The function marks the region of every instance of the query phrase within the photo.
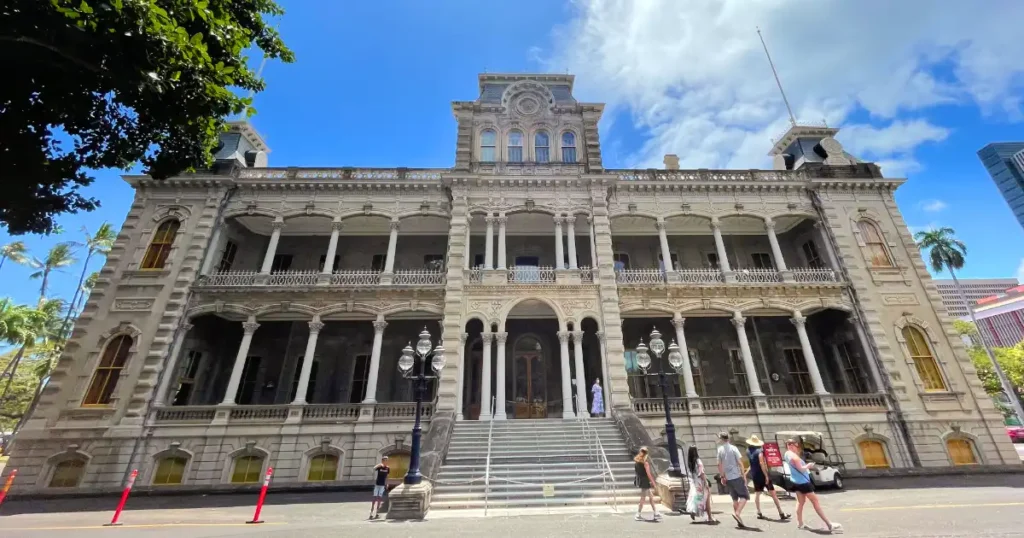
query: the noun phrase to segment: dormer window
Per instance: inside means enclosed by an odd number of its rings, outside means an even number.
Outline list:
[[[508,133],[508,162],[523,162],[523,136],[521,131],[514,130]]]
[[[542,131],[535,134],[535,148],[536,162],[541,163],[545,163],[549,162],[549,135],[545,132]]]
[[[571,132],[566,132],[562,134],[562,163],[577,163],[575,134]]]
[[[496,162],[496,132],[492,129],[486,129],[481,134],[481,145],[480,162]]]

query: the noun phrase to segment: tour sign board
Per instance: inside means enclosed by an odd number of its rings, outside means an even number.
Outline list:
[[[770,467],[779,467],[783,466],[783,461],[779,446],[776,442],[766,442],[763,446],[763,452],[767,466]]]

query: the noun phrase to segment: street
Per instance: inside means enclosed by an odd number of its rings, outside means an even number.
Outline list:
[[[38,502],[10,500],[0,510],[0,536],[72,536],[79,537],[112,536],[177,537],[186,532],[192,538],[231,536],[283,537],[300,535],[310,538],[344,535],[431,538],[450,537],[454,532],[494,538],[520,536],[652,536],[683,532],[691,536],[741,536],[746,532],[769,532],[774,536],[809,536],[808,531],[797,530],[795,522],[756,521],[753,505],[745,510],[746,523],[757,528],[746,531],[737,529],[729,516],[728,498],[715,496],[715,515],[722,523],[716,526],[691,522],[688,516],[669,514],[659,523],[633,521],[634,506],[619,506],[618,512],[551,512],[547,514],[479,517],[457,512],[437,513],[424,522],[367,521],[368,502],[366,493],[308,493],[275,495],[270,492],[260,526],[246,524],[252,515],[256,495],[233,495],[173,497],[139,497],[130,500],[121,518],[123,527],[102,527],[111,517],[117,498]],[[850,480],[850,490],[822,493],[822,505],[830,518],[842,524],[847,535],[875,537],[947,537],[960,536],[987,537],[1022,536],[1020,513],[1024,505],[1024,474],[988,476]],[[809,504],[805,510],[806,522],[815,528],[823,528]],[[795,500],[784,500],[784,510],[794,512]],[[775,513],[770,500],[764,506],[766,515]]]

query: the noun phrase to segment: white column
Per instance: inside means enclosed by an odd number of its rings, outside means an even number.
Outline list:
[[[472,259],[470,247],[471,241],[471,216],[467,216],[466,223],[465,242],[464,269],[467,270],[471,269],[472,265]]]
[[[485,218],[486,225],[485,254],[484,269],[494,269],[494,247],[493,242],[495,217],[488,214]]]
[[[494,420],[506,420],[506,344],[508,333],[506,332],[495,333],[497,345],[496,371],[496,402]]]
[[[804,357],[815,394],[823,395],[828,393],[824,387],[823,382],[806,329],[806,323],[807,319],[799,312],[795,312],[791,321],[796,328]]]
[[[390,274],[394,272],[394,268],[397,244],[400,223],[398,219],[390,221],[390,234],[387,255],[384,270],[383,272]]]
[[[506,249],[506,231],[507,217],[502,213],[497,220],[499,226],[498,235],[498,250],[497,257],[498,255],[497,269],[506,270],[507,266],[506,258],[507,254]]]
[[[182,345],[189,332],[194,326],[190,323],[186,322],[181,324],[173,342],[169,356],[170,358],[167,364],[168,370],[162,378],[156,394],[154,400],[158,406],[168,405],[167,394],[170,383],[175,383],[181,374],[180,370],[181,366],[179,363],[181,350]]]
[[[750,392],[751,396],[763,396],[763,392],[761,391],[759,381],[753,360],[745,329],[745,323],[746,319],[737,313],[731,320],[736,329],[739,345]]]
[[[284,226],[284,220],[275,220],[272,224],[273,230],[269,241],[268,248],[265,255],[261,269],[261,274],[269,274],[271,270],[276,251],[280,238],[281,232]]]
[[[556,240],[555,249],[556,256],[555,269],[565,269],[565,260],[563,248],[563,240],[562,223],[565,219],[560,216],[555,216],[553,220],[555,225],[555,236]]]
[[[663,267],[664,271],[669,272],[675,271],[672,263],[671,254],[667,238],[666,224],[663,218],[659,218],[656,223],[656,225],[659,235],[659,239],[663,263]]]
[[[201,274],[206,275],[210,274],[214,261],[221,250],[222,231],[224,223],[221,221],[216,224],[205,258],[201,267]]]
[[[606,350],[606,339],[604,331],[597,331],[596,334],[600,344],[600,349],[602,369],[602,383],[605,408],[606,412],[605,416],[610,416],[610,409],[612,408],[611,397],[612,392],[609,387],[610,380],[609,376],[608,365]]]
[[[256,322],[254,317],[250,317],[247,321],[242,324],[243,328],[243,336],[233,365],[232,370],[225,393],[221,405],[234,405],[236,394],[238,390],[254,332],[259,328],[260,324]]]
[[[491,363],[492,359],[491,346],[491,342],[494,335],[489,329],[481,333],[483,345],[483,350],[481,376],[481,398],[480,415],[479,420],[491,420]]]
[[[711,219],[711,225],[713,233],[721,271],[726,273],[731,271],[725,247],[720,228],[720,221],[716,218]]]
[[[767,233],[776,267],[777,271],[788,271],[775,231],[775,222],[770,218],[766,217],[764,220]]]
[[[672,321],[676,334],[676,342],[685,362],[685,367],[683,370],[685,394],[687,398],[693,398],[698,397],[695,387],[691,362],[686,341],[684,329],[685,319],[681,317],[675,317]]]
[[[568,263],[570,269],[578,269],[575,236],[575,216],[571,215],[565,218],[567,224],[568,246]]]
[[[575,376],[577,389],[577,407],[579,415],[589,417],[589,409],[587,405],[587,383],[584,368],[582,342],[584,333],[580,330],[571,332],[574,344],[574,359],[576,374]]]
[[[465,366],[465,348],[468,337],[468,333],[461,333],[458,352],[458,366],[457,370],[458,374],[457,385],[457,411],[456,420],[463,420],[464,392],[464,385],[466,369]]]
[[[308,322],[309,334],[304,354],[296,395],[292,403],[298,405],[306,404],[306,394],[308,390],[318,337],[320,332],[325,325],[316,316],[312,321]]]
[[[336,220],[331,223],[332,229],[323,269],[322,273],[329,275],[335,270],[334,261],[337,251],[337,246],[342,225],[341,220]]]
[[[562,393],[563,417],[570,419],[576,416],[573,410],[571,372],[570,370],[568,345],[569,331],[559,331],[557,334],[560,344],[560,357]]]
[[[589,239],[591,258],[591,263],[590,267],[596,271],[598,265],[596,251],[596,245],[594,225],[592,215],[588,219],[588,223]]]
[[[382,317],[378,317],[373,323],[374,331],[374,337],[371,352],[370,365],[367,383],[366,396],[362,402],[368,404],[376,402],[376,394],[382,344],[383,333],[388,323]]]

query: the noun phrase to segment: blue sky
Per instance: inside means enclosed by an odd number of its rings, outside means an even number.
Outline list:
[[[786,116],[754,29],[761,26],[798,118],[843,127],[838,139],[856,156],[881,162],[886,176],[909,178],[896,195],[906,220],[913,229],[950,225],[971,249],[963,277],[1009,277],[1024,271],[1024,235],[975,154],[986,142],[1024,139],[1024,58],[1008,51],[1020,50],[1019,21],[1024,20],[1024,2],[993,0],[985,11],[954,3],[937,12],[928,0],[907,0],[894,9],[889,2],[825,0],[809,5],[796,0],[584,1],[527,0],[483,3],[472,0],[347,2],[320,0],[285,0],[280,30],[298,59],[291,65],[269,62],[264,73],[269,89],[257,97],[254,124],[271,146],[270,166],[371,166],[448,167],[454,162],[455,130],[449,101],[475,99],[479,72],[573,72],[578,99],[608,103],[601,129],[605,167],[659,166],[663,153],[679,153],[684,167],[767,167],[771,137],[784,129]],[[101,171],[87,193],[103,200],[99,211],[62,217],[63,236],[22,236],[37,257],[59,240],[80,240],[82,226],[94,231],[105,220],[120,226],[134,194],[115,171]],[[38,296],[38,281],[29,281],[29,268],[4,265],[1,294],[29,303]],[[80,267],[54,276],[50,295],[71,296]],[[2,244],[13,239],[0,233]]]

